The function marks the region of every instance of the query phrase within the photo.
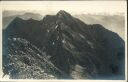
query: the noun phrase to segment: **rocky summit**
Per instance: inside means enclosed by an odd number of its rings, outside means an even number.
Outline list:
[[[46,15],[41,21],[33,19],[24,20],[18,17],[17,17],[8,25],[6,29],[3,29],[3,74],[4,72],[3,78],[5,75],[9,75],[11,79],[125,79],[125,43],[121,37],[116,33],[104,28],[103,26],[99,24],[95,24],[89,25],[74,17],[68,13],[62,10],[61,10],[55,15]]]

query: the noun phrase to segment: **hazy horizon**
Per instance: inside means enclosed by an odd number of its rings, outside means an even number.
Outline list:
[[[104,13],[98,14],[88,14],[90,13],[86,14],[83,13],[79,14],[74,14],[72,15],[72,13],[70,13],[71,15],[81,20],[82,21],[87,24],[100,24],[104,26],[105,28],[117,33],[124,39],[125,37],[125,17],[123,13],[117,15],[103,14]],[[7,27],[7,26],[15,17],[16,16],[20,17],[21,18],[26,20],[30,18],[32,18],[36,20],[42,20],[45,15],[50,15],[48,14],[42,15],[39,13],[30,12],[20,11],[14,11],[8,10],[10,11],[5,10],[7,11],[3,11],[3,19],[5,19],[5,21],[3,23],[3,29]],[[51,15],[55,15],[57,12],[53,14],[49,14]],[[10,18],[9,17],[13,17],[11,18]],[[8,20],[8,18],[10,19]],[[8,22],[5,22],[6,21]]]

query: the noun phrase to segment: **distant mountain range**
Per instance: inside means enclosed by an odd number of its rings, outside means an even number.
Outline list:
[[[3,29],[4,29],[12,22],[14,18],[18,17],[23,19],[26,20],[31,19],[31,18],[36,20],[40,20],[44,17],[39,14],[29,13],[25,13],[18,15],[20,13],[19,11],[17,15],[17,12],[16,14],[12,14],[16,12],[10,13],[6,11],[4,11],[3,16]]]
[[[79,15],[75,15],[75,17],[76,17],[88,24],[100,24],[104,26],[105,28],[117,33],[118,35],[119,33],[119,36],[123,39],[125,39],[125,16],[121,15],[99,15],[101,14],[97,15],[86,14],[83,14]]]
[[[47,15],[41,20],[30,19],[26,20],[22,19],[19,17],[15,17],[3,31],[3,70],[5,74],[9,74],[11,79],[12,78],[24,79],[27,78],[44,79],[55,78],[60,79],[64,78],[69,79],[124,79],[125,60],[125,43],[123,39],[116,33],[104,28],[102,25],[98,24],[86,24],[77,18],[74,17],[68,13],[62,10],[55,15]],[[24,70],[28,70],[26,66],[31,68],[32,70],[28,72],[29,71],[22,71]],[[44,74],[44,73],[47,73],[46,78]],[[38,75],[34,73],[39,72]],[[32,66],[36,67],[38,68],[32,68],[34,67]],[[39,68],[41,69],[36,69]],[[54,72],[52,71],[55,70]]]

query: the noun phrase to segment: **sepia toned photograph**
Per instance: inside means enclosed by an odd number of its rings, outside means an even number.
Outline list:
[[[9,2],[2,2],[1,9],[2,7],[1,13],[2,27],[1,29],[2,33],[1,38],[2,36],[2,46],[1,61],[2,70],[1,68],[2,75],[2,79],[21,79],[50,80],[63,80],[61,79],[70,80],[126,80],[126,66],[127,68],[126,61],[127,61],[126,57],[126,40],[127,42],[126,35],[126,1],[104,1],[95,2],[97,1],[92,2],[88,1],[74,2],[68,3],[70,2],[58,2],[60,1],[52,2],[45,2],[15,2],[17,3]]]

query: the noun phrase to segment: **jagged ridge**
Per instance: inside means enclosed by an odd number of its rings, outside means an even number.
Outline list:
[[[93,25],[88,25],[84,23],[78,19],[71,16],[71,15],[64,11],[60,11],[55,15],[46,15],[41,21],[37,21],[32,19],[28,20],[23,20],[19,18],[14,19],[3,33],[4,39],[3,39],[5,42],[8,37],[18,37],[26,39],[36,46],[44,52],[46,53],[46,55],[50,57],[49,60],[50,61],[60,70],[64,72],[67,76],[68,77],[78,79],[83,79],[87,78],[94,79],[98,78],[117,79],[124,79],[124,41],[115,33],[106,29],[101,25],[97,24]],[[110,77],[117,75],[122,76],[119,78],[112,78]],[[7,43],[8,42],[4,43],[7,44]]]

